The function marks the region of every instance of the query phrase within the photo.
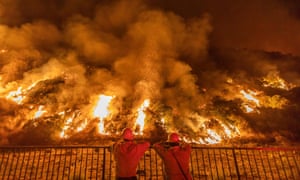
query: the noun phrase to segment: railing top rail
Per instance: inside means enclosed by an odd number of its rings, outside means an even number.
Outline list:
[[[30,146],[19,146],[13,145],[15,146],[0,146],[0,149],[4,149],[21,148],[108,148],[111,146],[97,145],[42,145],[32,146],[34,145]]]
[[[209,146],[192,146],[193,149],[228,149],[245,150],[256,150],[273,151],[300,151],[300,147],[225,147]]]
[[[274,151],[300,151],[300,147],[234,147],[214,146],[197,146],[193,145],[192,148],[195,149],[214,149],[233,150],[255,150]],[[42,148],[40,149],[47,148],[110,148],[110,146],[106,145],[42,145],[20,146],[15,145],[11,146],[0,146],[0,149],[19,149]]]

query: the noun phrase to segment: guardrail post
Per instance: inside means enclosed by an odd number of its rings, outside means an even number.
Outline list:
[[[103,155],[103,166],[102,169],[103,167],[102,172],[102,180],[105,180],[105,171],[106,157],[106,148],[103,148],[103,152],[104,150]]]
[[[240,180],[240,175],[238,165],[236,156],[235,151],[232,147],[232,150],[234,161],[237,174],[238,180]]]

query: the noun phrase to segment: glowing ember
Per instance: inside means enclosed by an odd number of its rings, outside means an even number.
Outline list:
[[[240,92],[244,97],[245,98],[250,101],[255,102],[255,103],[258,107],[260,104],[259,100],[253,96],[255,96],[259,93],[249,90],[248,89],[248,93],[243,90],[240,91]]]
[[[227,136],[227,137],[231,137],[232,135],[232,133],[228,126],[224,125],[226,124],[221,123],[221,125],[224,129],[224,131]]]
[[[205,141],[209,143],[209,144],[213,144],[220,143],[222,139],[220,135],[217,134],[214,130],[208,129],[207,130],[208,135],[209,133],[209,137],[205,138]]]
[[[46,112],[48,111],[43,110],[44,106],[40,105],[42,106],[39,106],[38,111],[35,113],[34,118],[35,119],[40,117]]]
[[[84,123],[78,127],[77,128],[77,132],[79,132],[83,130],[85,128],[86,124]]]
[[[165,118],[161,118],[161,122],[164,126],[165,122]]]
[[[87,119],[85,119],[83,123],[80,123],[82,124],[78,127],[77,128],[77,132],[80,132],[81,131],[86,127],[87,123]]]
[[[16,91],[13,91],[9,92],[7,96],[6,95],[6,99],[9,99],[17,103],[18,104],[22,104],[23,99],[24,100],[26,93],[30,91],[39,81],[38,81],[34,83],[24,90],[23,91],[23,87],[19,87]]]
[[[246,110],[247,113],[252,112],[255,110],[248,105],[246,104],[243,106],[247,109]]]
[[[267,76],[263,78],[263,86],[268,87],[276,88],[281,89],[288,90],[296,86],[294,85],[286,82],[286,81],[280,77],[279,76],[279,72],[270,72]]]
[[[70,127],[70,126],[73,121],[73,117],[71,117],[67,119],[65,124],[63,128],[62,127],[62,132],[60,133],[60,137],[63,138],[67,138],[68,137],[65,133]]]
[[[144,111],[147,109],[145,108],[148,108],[150,104],[150,100],[149,99],[145,99],[147,100],[144,100],[143,104],[139,107],[137,111],[138,113],[138,114],[135,125],[137,127],[139,127],[139,134],[143,134],[144,126],[144,122],[146,115]]]
[[[65,115],[65,112],[63,111],[61,112],[60,112],[57,114],[62,116]]]
[[[106,118],[110,113],[108,108],[110,103],[113,98],[113,96],[100,95],[99,98],[98,102],[95,109],[94,110],[94,117],[96,117],[100,120],[98,125],[99,129],[99,133],[105,134],[104,123],[104,118]]]
[[[69,127],[68,126],[64,126],[62,132],[60,133],[60,137],[63,138],[67,138],[67,134],[66,136],[65,132]]]
[[[243,106],[246,112],[249,113],[254,112],[254,108],[250,107],[248,104],[244,103]]]
[[[9,92],[9,93],[6,97],[6,98],[11,100],[17,103],[17,104],[21,104],[23,99],[24,99],[22,88],[23,87],[19,87],[16,91],[13,91]]]
[[[62,138],[65,138],[65,130],[63,128],[63,130],[60,134],[61,139]]]

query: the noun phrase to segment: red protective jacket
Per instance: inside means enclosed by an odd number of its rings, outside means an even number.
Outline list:
[[[139,161],[144,154],[150,146],[150,143],[148,142],[141,143],[137,143],[133,141],[123,141],[125,142],[120,142],[115,144],[114,147],[114,157],[116,161],[116,176],[119,177],[131,177],[136,176],[136,172]]]
[[[193,178],[192,177],[189,171],[189,163],[191,151],[191,146],[188,144],[181,145],[170,147],[165,147],[163,144],[159,143],[158,144],[154,144],[154,147],[156,151],[162,159],[164,161],[165,169],[166,176],[167,180],[190,180]],[[176,160],[175,158],[174,156],[176,156]],[[183,170],[184,174],[182,172]],[[181,170],[180,168],[181,165]]]

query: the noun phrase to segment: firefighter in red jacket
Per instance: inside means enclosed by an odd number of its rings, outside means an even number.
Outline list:
[[[180,142],[179,139],[179,135],[176,133],[171,133],[168,138],[168,142],[158,143],[154,144],[154,148],[158,154],[162,159],[164,163],[164,165],[165,179],[170,180],[192,180],[192,177],[189,170],[189,163],[191,152],[191,145],[184,143]]]
[[[125,128],[122,134],[122,138],[123,140],[115,144],[114,143],[113,150],[114,156],[116,163],[116,179],[119,180],[136,180],[137,178],[136,174],[137,168],[139,161],[144,154],[149,148],[150,147],[150,143],[149,142],[145,142],[141,143],[134,142],[134,136],[132,130],[129,128]]]

